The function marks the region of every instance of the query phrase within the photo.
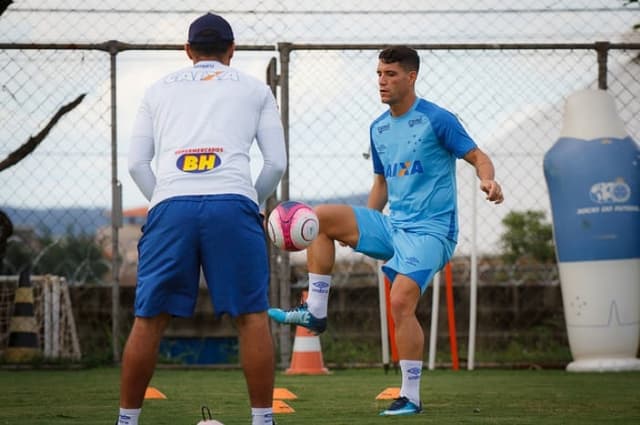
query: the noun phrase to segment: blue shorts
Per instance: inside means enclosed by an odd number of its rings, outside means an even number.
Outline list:
[[[376,210],[362,207],[353,207],[359,231],[359,239],[355,250],[371,257],[386,261],[382,267],[383,271],[392,283],[398,273],[404,275],[415,281],[420,288],[422,294],[437,271],[443,268],[451,257],[455,249],[456,243],[446,238],[430,234],[416,233],[393,227],[388,216],[383,214]]]
[[[211,300],[217,317],[225,313],[233,317],[243,314],[265,311],[268,307],[269,268],[265,234],[258,206],[246,196],[230,195],[179,196],[163,201],[152,208],[143,229],[143,235],[138,244],[139,260],[135,307],[135,315],[141,317],[152,317],[162,313],[168,313],[174,316],[188,317],[193,315],[199,290],[199,279],[201,267],[208,286]]]

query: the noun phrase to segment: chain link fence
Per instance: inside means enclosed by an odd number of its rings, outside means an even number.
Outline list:
[[[638,5],[604,1],[547,2],[463,1],[450,6],[441,2],[404,0],[390,7],[388,2],[368,1],[365,9],[356,2],[217,1],[215,11],[230,19],[241,47],[234,65],[252,67],[256,75],[264,76],[269,58],[278,56],[278,94],[289,133],[290,169],[280,196],[316,203],[333,202],[364,204],[372,179],[372,167],[367,157],[369,123],[386,109],[378,99],[375,70],[378,50],[391,43],[409,43],[420,50],[421,69],[417,86],[418,94],[455,112],[471,135],[493,159],[507,198],[502,206],[489,205],[481,195],[471,167],[459,161],[458,176],[461,233],[453,265],[460,341],[465,345],[471,257],[477,251],[481,306],[484,302],[486,314],[479,311],[479,353],[510,349],[509,342],[522,329],[543,329],[535,336],[523,336],[519,343],[531,347],[543,340],[566,345],[562,318],[557,309],[558,283],[556,266],[525,261],[509,265],[500,259],[504,217],[512,211],[542,210],[550,222],[549,203],[542,172],[542,157],[559,136],[566,96],[577,89],[607,86],[631,137],[640,141],[640,95],[639,35],[630,29],[638,22]],[[35,2],[27,0],[11,4],[0,16],[0,141],[0,161],[45,129],[56,112],[85,93],[79,104],[61,118],[31,154],[0,173],[0,207],[15,225],[0,272],[14,275],[27,260],[35,263],[35,273],[63,275],[71,285],[120,283],[118,258],[134,261],[115,231],[112,212],[122,180],[125,210],[145,203],[126,175],[127,131],[137,104],[129,93],[187,62],[180,50],[190,21],[203,12],[201,3],[169,1],[160,5],[150,2]],[[341,247],[330,309],[332,324],[322,340],[329,361],[378,361],[378,340],[377,263]],[[306,280],[303,254],[291,255],[292,268],[279,269],[272,299],[283,305],[296,303]],[[278,329],[282,364],[288,361],[292,334],[289,329]],[[420,304],[420,315],[427,330],[431,303],[429,291]],[[351,317],[345,305],[362,305],[358,319]],[[114,354],[117,359],[117,331],[113,330]],[[593,44],[600,39],[614,44],[604,47]],[[120,248],[119,257],[112,256],[114,242]],[[490,354],[477,360],[495,361]]]
[[[627,41],[625,32],[637,23],[637,4],[630,4],[625,0],[577,0],[566,2],[551,0],[460,0],[452,3],[435,0],[398,0],[394,2],[370,0],[365,3],[353,0],[329,0],[320,2],[307,0],[221,0],[209,5],[195,0],[170,0],[160,3],[152,1],[79,0],[53,1],[20,0],[10,5],[2,19],[2,40],[16,43],[95,43],[113,39],[134,43],[152,44],[165,43],[184,43],[186,36],[186,28],[193,18],[208,8],[228,18],[242,44],[273,44],[284,41],[302,43],[387,43],[540,42],[589,42],[597,40]]]
[[[68,243],[63,236],[93,236],[100,227],[109,227],[110,219],[109,212],[111,203],[110,114],[109,62],[103,53],[92,51],[50,49],[36,50],[2,49],[0,53],[0,73],[2,77],[2,120],[0,156],[4,159],[47,130],[47,126],[62,107],[85,95],[77,106],[62,117],[44,136],[31,154],[0,173],[2,208],[15,224],[14,233],[2,269],[4,273],[15,274],[24,264],[25,256],[30,258],[37,269],[41,260],[49,269],[45,272],[65,275],[75,282],[92,282],[101,281],[106,267],[97,251],[90,249],[90,244],[74,244],[79,251],[66,258],[59,251],[60,247]]]
[[[602,53],[598,54],[597,45],[475,45],[420,45],[421,69],[416,88],[420,95],[455,112],[478,144],[493,158],[506,198],[504,205],[496,206],[485,201],[472,168],[460,160],[457,171],[460,229],[459,242],[453,262],[455,285],[460,287],[456,300],[461,346],[465,347],[468,334],[469,288],[472,253],[477,252],[479,265],[480,309],[478,333],[480,360],[495,361],[497,352],[526,346],[549,350],[566,343],[559,293],[557,269],[553,263],[541,263],[524,256],[513,263],[503,261],[502,237],[506,230],[502,220],[512,212],[541,211],[550,223],[550,207],[542,168],[543,156],[558,138],[561,131],[565,97],[579,89],[606,87],[616,96],[616,105],[631,136],[636,140],[640,135],[640,123],[635,119],[640,113],[640,100],[631,93],[640,93],[638,47],[613,49],[606,62],[606,72],[601,73]],[[379,102],[375,76],[376,53],[385,46],[332,45],[284,45],[279,48],[290,52],[288,114],[290,132],[289,197],[314,202],[334,202],[364,205],[372,180],[372,167],[367,155],[369,124],[387,108]],[[351,254],[348,248],[338,248],[342,264],[337,266],[334,282],[337,287],[349,287],[368,269],[369,287],[377,286],[376,264],[363,256]],[[368,338],[376,338],[374,324],[379,320],[375,313],[355,322],[348,315],[354,304],[345,305],[336,294],[334,323],[360,324],[348,334],[352,341],[370,330]],[[375,289],[368,295],[353,293],[351,300],[361,309],[376,307]],[[431,306],[430,293],[421,302],[422,323],[427,331]],[[346,331],[335,326],[323,338],[330,344]],[[301,266],[296,278],[303,287],[306,275]],[[292,305],[298,302],[300,295],[295,289],[289,299]],[[304,255],[294,256],[294,264],[303,264]],[[478,224],[474,236],[474,221]]]

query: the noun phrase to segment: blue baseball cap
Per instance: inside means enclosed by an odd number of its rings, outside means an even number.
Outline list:
[[[212,13],[208,13],[201,16],[192,22],[189,28],[188,35],[188,43],[210,43],[220,41],[233,41],[234,37],[232,29],[230,25],[225,19],[218,15]]]

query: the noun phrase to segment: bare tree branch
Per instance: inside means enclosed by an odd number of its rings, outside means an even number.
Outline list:
[[[30,137],[28,141],[21,146],[16,150],[8,155],[7,158],[0,162],[0,172],[14,165],[23,159],[32,152],[44,139],[61,118],[80,104],[86,95],[86,93],[81,95],[72,102],[61,107],[51,119],[44,129],[39,132],[36,136]]]
[[[6,251],[7,241],[9,237],[13,234],[13,226],[11,221],[7,214],[0,210],[0,272],[4,271],[3,270],[3,259]]]
[[[9,5],[13,3],[11,0],[0,0],[0,17],[8,7]]]

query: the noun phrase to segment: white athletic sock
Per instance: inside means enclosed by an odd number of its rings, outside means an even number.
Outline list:
[[[273,408],[251,408],[252,416],[252,425],[273,425]]]
[[[317,318],[325,318],[327,315],[327,310],[331,281],[331,275],[323,275],[310,273],[308,274],[309,280],[308,294],[306,302],[310,313]]]
[[[399,362],[402,374],[402,385],[400,395],[408,398],[410,401],[419,406],[420,404],[420,384],[423,362],[416,360],[400,360]]]
[[[116,425],[138,425],[138,419],[141,413],[141,409],[129,409],[119,408],[119,419]]]

